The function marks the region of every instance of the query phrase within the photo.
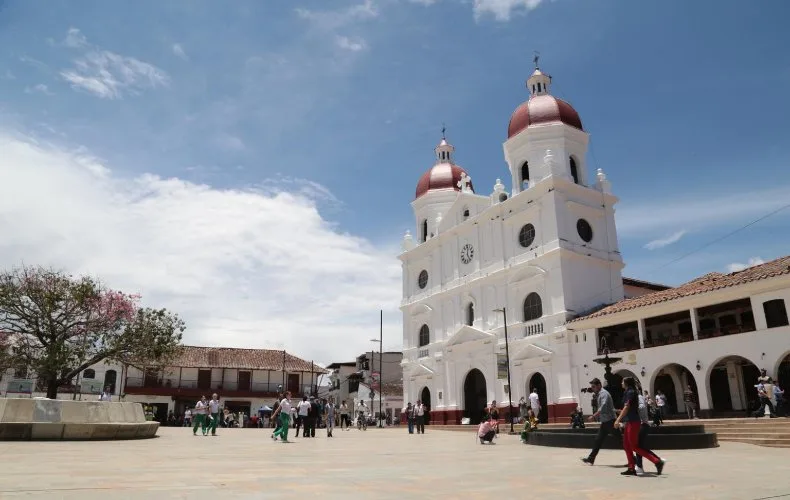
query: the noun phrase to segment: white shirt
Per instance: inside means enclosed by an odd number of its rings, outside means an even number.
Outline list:
[[[102,392],[101,396],[100,397],[100,401],[104,401],[111,402],[111,397],[112,397],[111,393],[106,392]]]
[[[418,404],[420,405],[414,405],[415,415],[416,416],[424,416],[424,414],[425,406],[422,404]]]
[[[529,396],[530,405],[534,413],[536,411],[540,408],[540,402],[538,394],[534,392],[532,392]]]
[[[309,401],[302,401],[297,405],[299,417],[300,415],[301,417],[308,416],[311,405]]]
[[[289,400],[284,398],[280,403],[280,412],[284,413],[284,414],[288,415],[291,413],[292,407],[291,409],[291,404]]]
[[[187,418],[191,418],[192,414],[191,410],[187,409],[185,412],[184,417]]]
[[[219,406],[220,404],[218,400],[213,400],[213,399],[208,402],[209,408],[211,413],[214,414],[219,412]]]
[[[198,401],[195,406],[194,411],[195,414],[206,414],[206,405],[207,404],[202,401]]]
[[[659,394],[655,396],[655,401],[657,406],[659,407],[663,407],[665,404],[665,396],[661,394]]]
[[[349,412],[347,404],[343,403],[340,407],[340,411],[341,415],[347,415]]]
[[[360,403],[357,408],[358,412],[368,413],[367,412],[368,409],[364,403]]]

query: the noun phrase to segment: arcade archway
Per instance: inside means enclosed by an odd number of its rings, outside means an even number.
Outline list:
[[[425,416],[424,420],[425,424],[429,424],[430,422],[431,399],[431,395],[430,391],[428,387],[424,387],[422,391],[421,390],[420,400],[425,407]]]
[[[530,394],[534,390],[538,395],[541,408],[538,417],[539,422],[544,423],[548,423],[548,411],[547,396],[546,381],[542,374],[536,373],[530,377],[527,389]]]
[[[675,363],[671,363],[664,366],[657,371],[653,381],[651,394],[656,395],[660,391],[664,394],[666,401],[665,415],[671,415],[685,412],[686,410],[683,400],[683,396],[687,385],[690,385],[699,402],[699,394],[695,379],[691,371],[682,365]]]
[[[650,389],[643,387],[642,382],[636,374],[627,369],[619,369],[611,375],[611,384],[606,387],[612,396],[614,405],[618,408],[622,407],[622,399],[625,391],[622,388],[622,380],[626,377],[632,377],[636,382],[638,386],[642,388],[642,391]]]
[[[735,355],[722,358],[711,367],[707,382],[709,390],[711,405],[713,411],[720,413],[745,411],[757,404],[757,392],[755,387],[759,373],[758,367],[746,358]]]
[[[783,357],[779,363],[776,369],[776,379],[779,383],[780,387],[784,389],[785,387],[790,386],[790,353],[789,353]]]
[[[467,375],[464,382],[464,417],[469,418],[471,424],[479,424],[487,404],[487,391],[485,378],[482,372],[477,369],[472,369]]]

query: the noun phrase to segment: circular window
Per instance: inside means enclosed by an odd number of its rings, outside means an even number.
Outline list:
[[[427,285],[428,279],[428,273],[426,270],[422,270],[419,275],[418,278],[418,285],[420,289],[424,289]]]
[[[587,221],[583,219],[579,219],[577,222],[577,231],[579,235],[582,240],[588,243],[593,239],[593,231],[591,225]]]
[[[531,224],[527,224],[521,228],[519,235],[519,241],[522,247],[527,248],[531,246],[534,241],[535,237],[535,227]]]

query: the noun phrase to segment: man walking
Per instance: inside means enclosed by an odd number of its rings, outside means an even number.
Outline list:
[[[303,428],[303,437],[308,437],[308,425],[307,420],[311,406],[308,400],[307,396],[303,396],[303,400],[297,405],[297,411],[296,432],[295,436],[299,437],[300,428]]]
[[[333,398],[330,398],[327,405],[325,407],[325,412],[327,433],[327,437],[333,437],[332,432],[334,428],[335,410],[336,410]]]
[[[415,414],[417,433],[420,434],[425,434],[425,427],[424,423],[425,415],[425,407],[423,403],[418,400],[415,406],[414,412]]]
[[[212,399],[208,402],[209,416],[209,425],[211,432],[211,436],[216,436],[216,430],[219,420],[219,411],[220,403],[218,399],[218,396],[215,392],[212,396]]]
[[[414,433],[415,416],[414,415],[414,408],[411,402],[409,402],[405,410],[407,422],[408,430],[409,435]]]
[[[206,419],[207,407],[206,400],[205,396],[201,396],[201,398],[196,404],[193,413],[193,419],[194,423],[193,428],[193,435],[196,435],[198,427],[200,426],[203,434],[205,437],[207,434]]]
[[[697,408],[696,397],[690,384],[689,384],[684,392],[684,402],[686,409],[687,414],[689,419],[697,419],[696,408]]]
[[[110,386],[106,386],[101,394],[100,399],[100,401],[112,402],[112,395],[111,388]]]
[[[613,401],[609,392],[603,388],[601,382],[598,378],[594,378],[590,383],[590,388],[596,395],[598,411],[590,416],[588,420],[593,421],[598,418],[600,422],[600,426],[594,443],[593,448],[588,456],[581,459],[586,464],[593,465],[599,451],[605,439],[613,430],[616,416]]]
[[[538,394],[536,388],[533,388],[529,396],[529,403],[535,417],[540,421],[540,414],[541,408],[540,399]]]

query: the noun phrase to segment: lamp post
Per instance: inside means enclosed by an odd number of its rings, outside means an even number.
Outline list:
[[[380,357],[379,370],[379,382],[380,382],[378,391],[379,393],[379,427],[383,429],[383,411],[382,407],[383,387],[383,310],[380,311],[380,339],[371,339],[371,342],[375,342],[379,343],[379,353]]]
[[[513,404],[512,406],[512,391],[510,367],[509,352],[509,343],[507,329],[507,318],[506,309],[504,306],[503,308],[494,310],[497,312],[502,312],[504,317],[504,330],[506,354],[507,375],[508,387],[509,408],[508,409],[508,418],[510,422],[510,434],[515,434],[512,413]]]

